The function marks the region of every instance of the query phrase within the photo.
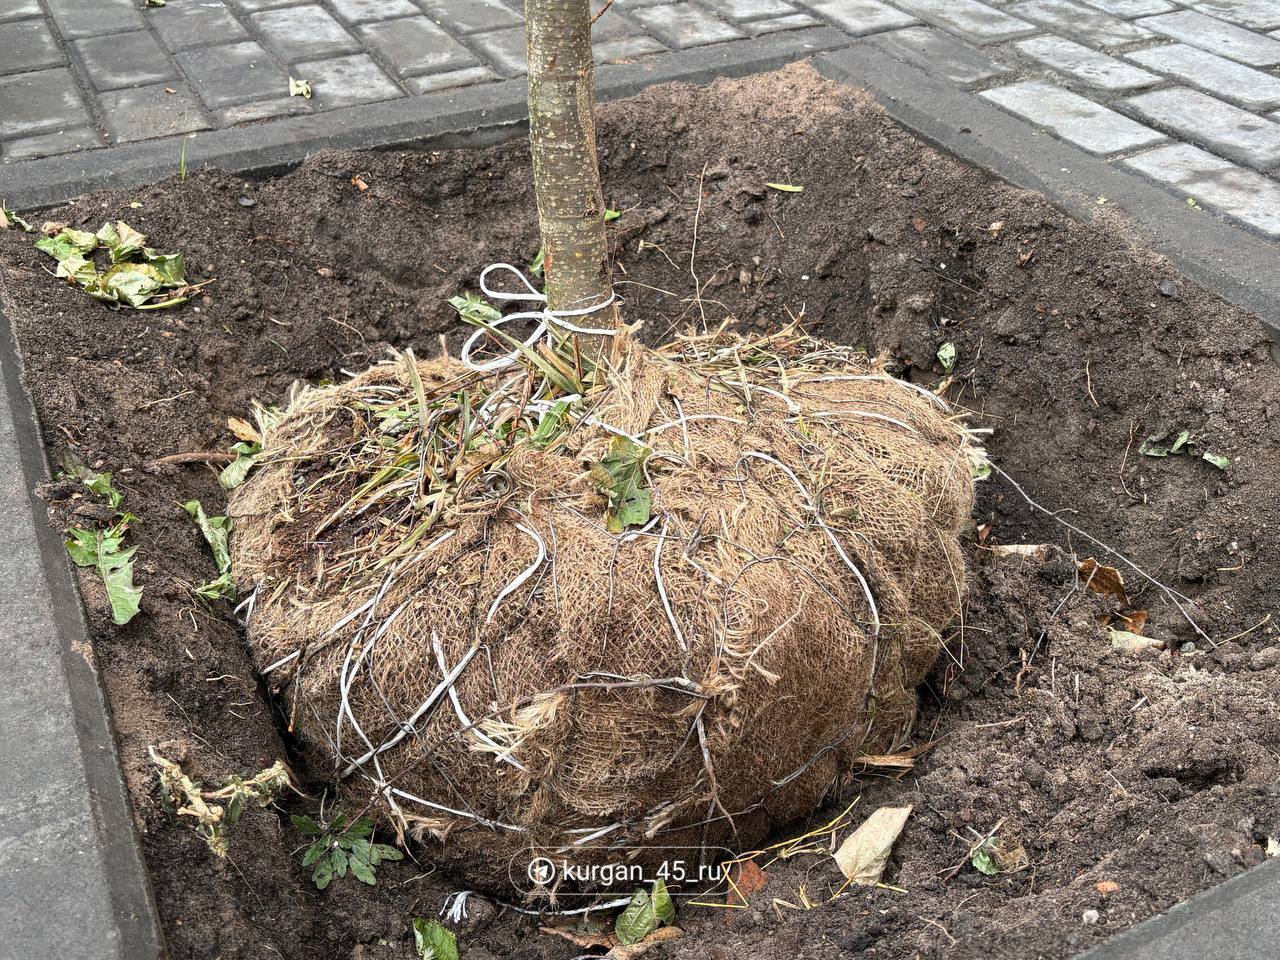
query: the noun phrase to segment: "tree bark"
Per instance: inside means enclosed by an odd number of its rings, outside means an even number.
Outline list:
[[[535,188],[544,256],[544,272],[549,309],[555,310],[581,309],[608,299],[611,292],[607,263],[607,246],[594,125],[595,96],[589,0],[525,0],[528,71],[528,108]],[[571,320],[577,327],[616,328],[621,322],[615,305]]]

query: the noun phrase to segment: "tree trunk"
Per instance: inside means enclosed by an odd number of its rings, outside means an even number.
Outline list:
[[[594,112],[595,98],[589,0],[525,0],[528,65],[528,110],[536,195],[544,256],[544,273],[550,310],[579,310],[610,298],[611,290],[607,266],[607,243],[603,218],[604,210],[595,139]],[[612,305],[591,315],[570,318],[577,327],[614,328],[620,325],[618,310]],[[595,338],[593,353],[599,350],[601,338]]]

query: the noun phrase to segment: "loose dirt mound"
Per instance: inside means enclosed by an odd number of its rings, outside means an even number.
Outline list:
[[[915,690],[937,655],[941,630],[960,612],[966,576],[958,539],[973,511],[971,465],[983,461],[962,424],[932,395],[890,377],[865,354],[787,333],[748,340],[728,335],[684,338],[656,353],[635,344],[604,386],[575,401],[543,397],[545,376],[522,366],[483,374],[457,361],[399,358],[336,386],[303,390],[283,412],[263,415],[264,463],[231,501],[233,570],[250,607],[248,639],[316,769],[334,768],[359,806],[373,802],[399,829],[440,841],[432,855],[476,886],[510,894],[536,853],[572,853],[577,864],[639,860],[656,869],[672,847],[757,844],[771,828],[812,812],[861,753],[886,754],[908,742],[916,709]]]

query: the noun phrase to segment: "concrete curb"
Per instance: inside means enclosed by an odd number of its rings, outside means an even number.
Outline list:
[[[1280,859],[1274,859],[1199,894],[1132,928],[1080,956],[1077,960],[1273,960],[1280,942]]]
[[[1110,209],[1118,209],[1135,225],[1142,241],[1169,259],[1184,274],[1226,300],[1259,315],[1275,335],[1280,337],[1280,271],[1276,271],[1277,244],[1206,212],[1191,209],[1181,197],[1035,129],[977,97],[898,60],[869,43],[861,43],[814,58],[815,68],[831,79],[870,89],[893,119],[927,141],[1013,185],[1045,194],[1052,202],[1077,219],[1088,223],[1099,210],[1098,196],[1106,196]]]
[[[82,609],[61,538],[47,523],[45,505],[35,493],[36,484],[48,476],[34,412],[21,387],[15,346],[7,320],[0,312],[0,521],[0,635],[8,645],[5,670],[0,672],[0,931],[0,960],[151,960],[162,953],[158,919],[128,808],[107,710],[93,661]]]

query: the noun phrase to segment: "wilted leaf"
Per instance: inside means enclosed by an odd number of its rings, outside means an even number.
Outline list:
[[[607,455],[591,465],[592,479],[607,493],[609,504],[606,514],[606,529],[611,533],[621,533],[629,526],[648,523],[651,513],[651,494],[644,486],[644,464],[652,451],[623,436],[613,435],[610,440]]]
[[[950,373],[955,367],[957,361],[958,353],[956,346],[953,342],[948,341],[942,344],[938,349],[936,355],[945,372]]]
[[[84,254],[90,253],[97,247],[97,238],[91,233],[64,227],[55,235],[42,237],[36,241],[35,247],[61,261],[73,256],[84,258]]]
[[[211,548],[219,576],[216,580],[197,588],[196,593],[210,599],[230,596],[234,594],[234,586],[231,579],[231,561],[228,544],[231,522],[228,516],[208,517],[199,501],[191,500],[184,504],[184,509],[194,518],[206,541]]]
[[[674,906],[662,880],[654,880],[651,892],[640,888],[634,895],[631,901],[616,921],[615,932],[620,945],[624,946],[639,943],[664,924],[672,924],[675,916]]]
[[[111,608],[113,622],[120,626],[127,623],[139,612],[142,590],[133,584],[133,558],[137,548],[121,549],[125,529],[132,516],[126,515],[106,531],[72,528],[68,530],[67,550],[73,562],[80,567],[93,567],[103,581]]]
[[[998,875],[1001,871],[993,851],[984,845],[974,852],[970,858],[970,862],[979,872],[989,876]]]
[[[802,186],[783,183],[767,182],[765,186],[777,191],[793,193],[803,192],[805,188]]]
[[[912,806],[879,808],[851,834],[847,837],[834,854],[835,859],[845,877],[858,885],[873,885],[878,882],[885,868],[894,843],[901,832],[912,810]]]
[[[234,444],[230,451],[236,454],[236,458],[219,473],[219,483],[226,490],[231,490],[241,485],[245,480],[249,471],[255,464],[261,449],[260,444],[253,442],[241,442]]]
[[[1020,844],[996,837],[984,840],[970,855],[970,862],[980,873],[989,876],[1016,872],[1028,866],[1029,862],[1025,850]]]
[[[1118,569],[1101,564],[1093,558],[1087,558],[1079,562],[1078,567],[1079,572],[1091,592],[1112,597],[1122,604],[1128,604],[1128,599],[1123,579]]]
[[[1139,445],[1139,453],[1156,458],[1163,458],[1179,452],[1191,439],[1189,431],[1183,429],[1169,445],[1165,443],[1165,435],[1157,434],[1148,437]]]
[[[501,313],[480,296],[469,291],[462,295],[451,297],[448,301],[464,320],[477,320],[484,323],[492,323],[501,319]]]
[[[251,424],[245,420],[237,417],[229,417],[226,422],[228,428],[238,440],[250,443],[260,443],[262,438],[258,430]]]
[[[110,251],[112,262],[117,263],[130,259],[143,250],[146,240],[145,236],[131,227],[123,221],[113,223],[104,223],[96,235],[96,239]]]
[[[361,176],[353,176],[351,179],[352,184],[356,187],[358,191],[363,192],[368,191],[368,184]]]
[[[312,88],[309,81],[297,79],[291,76],[288,78],[290,96],[299,96],[309,100],[312,96]]]
[[[454,934],[437,921],[414,917],[412,924],[417,952],[422,960],[459,960],[459,952]]]
[[[1225,470],[1229,467],[1231,462],[1228,457],[1221,455],[1206,452],[1201,455],[1202,459],[1208,462],[1219,470]]]

